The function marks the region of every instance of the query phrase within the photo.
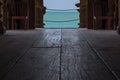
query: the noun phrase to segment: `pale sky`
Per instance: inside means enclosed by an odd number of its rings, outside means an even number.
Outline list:
[[[44,0],[44,4],[47,8],[48,9],[76,9],[78,8],[74,5],[77,3],[79,3],[80,0]]]

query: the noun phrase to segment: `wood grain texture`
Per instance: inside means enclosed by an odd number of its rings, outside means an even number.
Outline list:
[[[52,47],[50,48],[55,47],[60,47],[61,45],[61,30],[59,29],[45,29],[43,33],[40,35],[38,39],[33,46],[35,48],[46,47],[50,47],[48,48]]]
[[[38,32],[36,34],[36,31],[7,31],[7,33],[3,36],[0,37],[0,43],[1,41],[0,46],[0,78],[2,78],[15,64],[18,59],[19,61],[19,57],[20,59],[32,45],[37,38],[35,35],[41,34]],[[35,36],[34,38],[32,37]]]
[[[31,50],[27,52],[25,56],[21,59],[11,71],[11,72],[8,73],[7,77],[4,78],[4,80],[59,80],[59,63],[60,65],[59,61],[60,63],[59,55],[58,53],[60,52],[59,48],[57,49],[55,48],[51,49],[47,48],[49,49],[41,48],[43,49],[29,49]]]
[[[98,57],[96,54],[91,48],[84,37],[83,36],[78,30],[72,30],[74,31],[68,30],[63,30],[62,32],[62,36],[63,40],[68,40],[67,45],[66,44],[65,46],[63,41],[62,52],[62,57],[61,62],[62,66],[61,64],[62,69],[61,80],[116,80],[109,70],[107,68],[103,63]],[[72,40],[74,41],[69,41]]]
[[[2,42],[0,45],[0,80],[115,80],[119,79],[120,75],[119,74],[120,72],[119,66],[120,59],[119,61],[120,56],[119,55],[120,51],[119,47],[120,43],[114,43],[120,40],[120,37],[113,31],[95,31],[91,30],[71,29],[40,29],[38,30],[18,31],[8,31],[6,35],[2,36],[0,36],[0,42]],[[116,77],[112,72],[113,70],[117,76],[117,79]],[[107,64],[108,66],[105,65]]]
[[[114,31],[101,31],[103,30],[97,31],[90,30],[88,31],[78,31],[81,32],[83,34],[84,34],[85,37],[93,49],[97,51],[97,54],[104,62],[117,77],[119,80],[120,78],[120,73],[119,75],[120,71],[120,64],[119,66],[120,62],[120,36]]]

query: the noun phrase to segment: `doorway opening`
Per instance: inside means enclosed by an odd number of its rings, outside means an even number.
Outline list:
[[[70,1],[66,0],[44,0],[44,5],[46,8],[46,12],[43,19],[44,21],[44,28],[79,28],[79,25],[78,25],[80,22],[79,15],[80,15],[78,11],[77,10],[78,8],[74,5],[77,3],[79,3],[79,0],[74,0]]]

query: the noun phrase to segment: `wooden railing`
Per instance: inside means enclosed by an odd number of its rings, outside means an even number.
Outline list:
[[[106,24],[106,29],[111,29],[111,23],[112,17],[110,16],[97,16],[96,19],[96,27],[98,27],[100,21],[102,20],[106,20],[107,26]]]
[[[15,20],[24,20],[25,21],[25,25],[24,29],[28,29],[29,25],[28,27],[28,17],[26,16],[12,16],[12,22],[11,29],[16,29],[14,23],[15,25]]]

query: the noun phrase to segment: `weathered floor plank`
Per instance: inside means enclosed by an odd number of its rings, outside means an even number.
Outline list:
[[[61,74],[62,72],[62,80],[74,80],[72,79],[77,80],[116,80],[116,79],[106,67],[100,60],[99,58],[98,60],[98,57],[94,55],[94,52],[87,48],[75,47],[64,47],[63,50],[61,64],[62,70]]]
[[[7,32],[4,36],[0,37],[0,42],[3,42],[1,43],[0,44],[0,80],[1,78],[1,77],[9,71],[19,58],[25,54],[25,53],[32,45],[37,38],[38,37],[34,37],[34,38],[32,37],[38,35],[41,33],[34,31],[7,31]],[[34,34],[32,33],[34,32]]]
[[[119,61],[120,55],[119,56],[120,51],[119,46],[120,46],[120,42],[116,42],[120,40],[120,37],[113,31],[94,31],[90,30],[72,29],[39,29],[41,30],[21,31],[8,31],[6,35],[0,37],[0,42],[2,42],[0,45],[0,79],[3,80],[116,80],[116,76],[114,75],[113,75],[112,71],[114,71],[118,78],[120,77],[119,73],[120,73],[119,65],[120,61],[120,59]],[[108,65],[110,69],[108,69],[108,68],[104,63]]]
[[[30,48],[30,52],[29,50],[24,57],[19,61],[18,61],[16,65],[8,74],[4,79],[5,80],[59,80],[59,65],[60,63],[59,56],[58,52],[59,54],[60,50],[58,47],[57,49],[55,48],[49,49],[51,48],[44,49],[46,48],[38,49],[32,48],[31,50]]]
[[[62,33],[62,45],[74,45],[72,46],[77,45],[82,44],[79,42],[84,41],[83,36],[82,36],[78,34],[78,30],[76,29],[63,29],[61,35]]]
[[[61,29],[44,29],[42,35],[41,33],[41,37],[40,35],[39,38],[35,43],[33,46],[35,48],[46,47],[50,48],[49,47],[53,48],[51,47],[60,47],[61,43]]]
[[[110,69],[119,80],[120,78],[120,64],[119,66],[120,62],[120,36],[114,31],[104,31],[100,30],[102,31],[96,31],[91,30],[87,31],[78,31],[83,33],[81,34],[85,34],[84,35],[93,49],[97,51],[98,55]]]
[[[112,74],[98,57],[95,52],[91,49],[84,37],[83,38],[81,33],[81,35],[79,34],[77,30],[72,31],[64,30],[62,31],[62,36],[63,40],[67,40],[67,38],[72,40],[72,39],[74,35],[75,38],[74,39],[73,38],[74,42],[70,41],[67,42],[67,46],[66,44],[65,46],[63,41],[62,52],[61,63],[62,73],[61,71],[62,75],[61,74],[62,79],[60,80],[116,80]],[[81,36],[78,36],[76,35],[80,35]],[[77,41],[78,39],[80,41]],[[70,33],[72,32],[73,34]],[[77,40],[75,40],[76,38]],[[67,34],[69,35],[66,35]],[[70,35],[72,36],[69,36]]]

